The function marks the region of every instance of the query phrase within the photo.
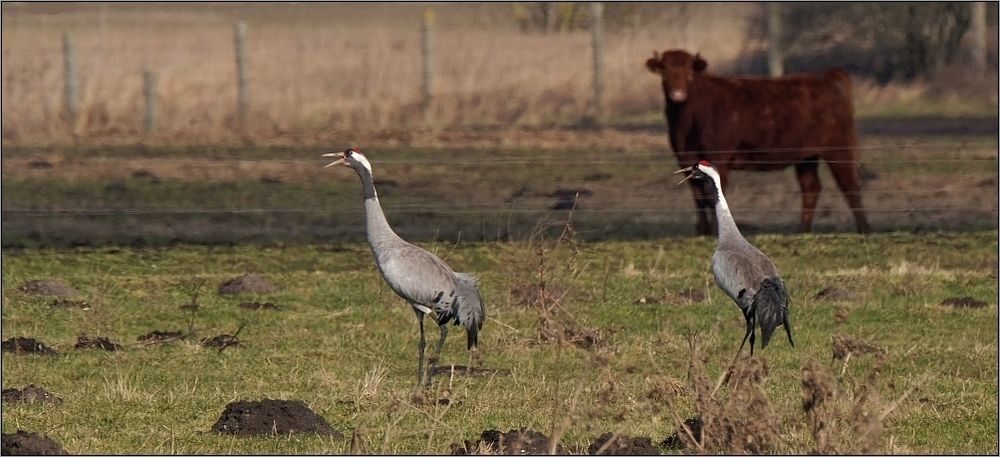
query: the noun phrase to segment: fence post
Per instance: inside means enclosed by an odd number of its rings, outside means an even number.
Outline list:
[[[770,77],[778,77],[783,75],[783,58],[781,46],[781,28],[780,3],[776,2],[766,2],[767,16],[768,60]]]
[[[71,126],[75,129],[75,124],[77,113],[76,84],[75,53],[72,38],[67,31],[63,36],[64,64],[64,76],[65,80],[64,85],[65,108],[67,117]]]
[[[986,6],[985,2],[978,1],[971,4],[972,52],[973,63],[976,69],[981,70],[986,70]]]
[[[604,80],[603,76],[604,70],[603,47],[603,13],[604,7],[602,2],[591,2],[591,30],[593,61],[593,106],[590,120],[594,123],[599,123],[600,116],[602,112],[602,105],[604,86]]]
[[[144,67],[143,72],[143,87],[145,102],[144,131],[150,133],[156,130],[156,95],[155,91],[156,79],[155,75],[148,67]]]
[[[238,91],[237,96],[237,114],[240,126],[243,126],[245,122],[249,100],[248,82],[247,78],[245,41],[246,37],[246,25],[244,21],[240,20],[234,24],[234,41],[236,58],[237,76]]]
[[[426,116],[429,110],[432,98],[433,80],[433,42],[432,29],[434,25],[435,15],[433,9],[428,9],[424,11],[421,29],[422,57],[423,68],[422,69],[422,85],[421,90],[423,110]]]

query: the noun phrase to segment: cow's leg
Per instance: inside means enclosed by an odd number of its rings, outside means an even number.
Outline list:
[[[869,233],[870,229],[861,199],[858,169],[858,163],[848,160],[835,160],[831,162],[827,162],[835,179],[849,206],[853,212],[856,222],[856,226],[859,233]]]
[[[696,230],[698,235],[709,235],[714,233],[709,221],[709,214],[714,215],[714,208],[710,199],[705,191],[703,182],[691,179],[688,182],[691,188],[697,210],[697,217]]]
[[[811,231],[815,209],[822,186],[820,180],[818,172],[818,162],[816,158],[810,158],[796,165],[796,172],[800,185],[802,196],[802,209],[800,225],[800,232],[807,233]]]

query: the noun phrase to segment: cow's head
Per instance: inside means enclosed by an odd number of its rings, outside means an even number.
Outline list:
[[[669,50],[662,53],[654,52],[654,56],[646,61],[646,66],[648,70],[661,76],[665,95],[671,102],[682,103],[687,100],[690,83],[694,80],[696,74],[703,72],[707,66],[707,62],[697,54],[693,56],[684,50]]]

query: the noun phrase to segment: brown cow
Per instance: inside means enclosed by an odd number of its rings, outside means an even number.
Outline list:
[[[729,170],[768,171],[795,165],[802,192],[801,232],[810,232],[821,184],[818,172],[818,159],[826,160],[854,215],[858,232],[868,233],[869,227],[861,201],[859,184],[857,140],[854,126],[850,77],[844,70],[834,69],[821,73],[790,76],[775,79],[722,77],[706,74],[707,61],[681,50],[669,50],[646,61],[647,68],[662,77],[662,86],[666,102],[665,112],[671,145],[681,167],[693,165],[702,159],[709,160],[718,170],[725,188]],[[716,234],[715,217],[711,201],[701,183],[690,181],[698,211],[698,234]]]

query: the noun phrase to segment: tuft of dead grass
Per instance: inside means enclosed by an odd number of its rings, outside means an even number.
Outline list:
[[[695,336],[689,336],[690,356],[688,380],[694,394],[696,418],[682,421],[675,407],[675,401],[669,390],[663,392],[675,420],[679,432],[664,442],[665,446],[681,445],[689,450],[700,453],[755,454],[776,452],[780,439],[778,426],[779,420],[762,388],[769,374],[769,367],[766,359],[755,357],[737,359],[728,369],[727,393],[715,389],[705,370],[706,356],[701,350]]]

